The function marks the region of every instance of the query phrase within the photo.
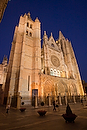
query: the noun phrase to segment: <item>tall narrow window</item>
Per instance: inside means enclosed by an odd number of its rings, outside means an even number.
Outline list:
[[[30,37],[32,37],[32,33],[30,31]]]
[[[28,90],[29,92],[30,80],[30,76],[28,76]]]
[[[54,71],[54,76],[57,76],[57,72],[55,68]]]
[[[28,31],[26,31],[26,35],[28,35]]]
[[[51,67],[50,71],[50,75],[53,75],[53,69]]]
[[[57,76],[60,77],[60,72],[61,71],[57,70]]]
[[[27,27],[29,27],[29,23],[27,21]]]
[[[54,47],[54,44],[52,42],[51,46]]]
[[[30,24],[30,28],[32,29],[32,24]]]

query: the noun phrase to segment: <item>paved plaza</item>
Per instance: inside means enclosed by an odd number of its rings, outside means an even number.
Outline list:
[[[76,121],[75,119],[75,123],[66,123],[62,116],[66,111],[66,106],[64,105],[60,106],[60,111],[56,110],[58,111],[53,111],[53,106],[50,107],[46,106],[42,108],[41,107],[37,108],[38,109],[31,107],[33,106],[26,106],[26,111],[24,112],[20,112],[19,110],[11,108],[12,109],[10,109],[8,114],[6,114],[6,111],[4,106],[0,106],[0,130],[87,130],[87,107],[85,105],[83,106],[79,103],[75,103],[77,104],[70,104],[70,105],[72,112],[76,114],[77,116]],[[44,117],[40,117],[37,112],[37,111],[41,109],[43,109],[47,110],[47,112],[45,116]]]

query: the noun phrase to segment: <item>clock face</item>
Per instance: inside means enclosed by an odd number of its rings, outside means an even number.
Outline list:
[[[51,56],[51,60],[52,64],[56,67],[59,67],[60,66],[60,62],[58,58],[54,55]]]

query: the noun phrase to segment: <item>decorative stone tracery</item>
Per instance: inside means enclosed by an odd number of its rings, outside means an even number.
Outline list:
[[[70,94],[73,95],[77,95],[77,92],[76,85],[72,83],[70,86]]]
[[[48,96],[49,93],[50,96],[54,95],[54,88],[53,81],[52,81],[49,79],[45,81],[44,88],[44,96]]]
[[[52,64],[56,67],[59,67],[60,66],[60,62],[58,58],[59,57],[57,57],[54,55],[51,56],[51,60]]]

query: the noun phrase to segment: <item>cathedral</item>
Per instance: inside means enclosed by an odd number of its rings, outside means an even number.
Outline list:
[[[41,24],[38,18],[37,18],[33,21],[30,15],[30,13],[26,14],[22,15],[24,16],[20,16],[19,25],[15,27],[15,30],[10,53],[9,62],[7,66],[7,71],[5,80],[4,84],[2,84],[3,91],[3,96],[2,100],[3,104],[10,102],[10,104],[14,107],[15,107],[19,106],[21,101],[20,100],[26,104],[30,104],[34,105],[34,102],[39,103],[40,101],[44,101],[44,103],[47,103],[47,98],[50,97],[50,103],[51,105],[53,100],[57,100],[59,96],[63,97],[65,96],[70,97],[75,96],[84,95],[84,93],[80,75],[78,66],[72,46],[70,41],[64,37],[61,31],[59,31],[59,36],[56,42],[51,32],[50,38],[47,36],[46,31],[44,31],[42,49],[41,46]]]

